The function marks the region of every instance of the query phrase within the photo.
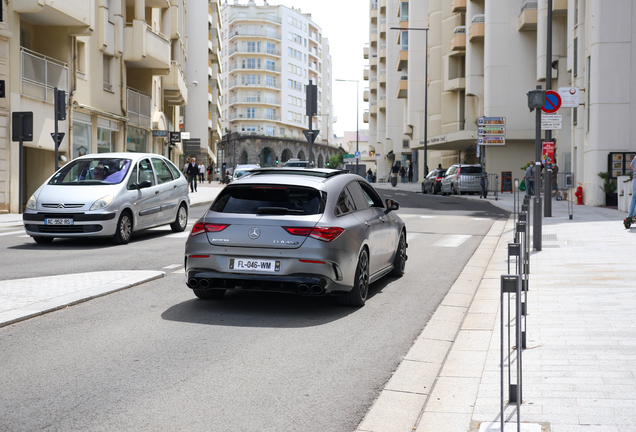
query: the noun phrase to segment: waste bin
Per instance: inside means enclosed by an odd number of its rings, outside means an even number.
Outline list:
[[[391,184],[394,188],[395,187],[397,186],[397,182],[398,178],[397,179],[397,174],[393,174],[391,177]]]

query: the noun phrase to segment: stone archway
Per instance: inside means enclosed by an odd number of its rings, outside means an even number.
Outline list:
[[[264,147],[259,155],[259,163],[261,167],[276,167],[276,159],[274,151],[268,147]]]
[[[293,157],[293,154],[291,150],[287,148],[284,148],[282,152],[280,161],[284,164],[285,162]]]
[[[246,150],[243,150],[240,155],[238,164],[248,164],[248,155]]]
[[[317,159],[317,167],[320,168],[324,168],[324,159],[322,154],[319,154],[318,158]]]
[[[297,158],[302,161],[307,160],[307,159],[303,150],[299,150]]]

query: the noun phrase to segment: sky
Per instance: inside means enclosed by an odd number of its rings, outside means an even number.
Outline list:
[[[328,38],[332,60],[332,101],[334,113],[338,120],[334,125],[334,132],[341,137],[345,131],[356,131],[356,82],[337,82],[336,79],[359,80],[358,86],[359,104],[358,103],[359,129],[367,129],[368,125],[363,123],[362,115],[367,106],[363,99],[363,92],[369,83],[363,80],[363,70],[368,61],[363,58],[363,48],[369,41],[369,19],[370,9],[368,0],[268,0],[269,5],[282,5],[301,9],[301,13],[311,13],[312,19],[322,30],[323,36]],[[256,0],[256,5],[263,5],[263,0]],[[240,0],[239,4],[246,4],[247,0]]]

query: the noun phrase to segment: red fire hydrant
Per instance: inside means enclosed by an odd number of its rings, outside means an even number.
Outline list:
[[[583,191],[582,186],[578,186],[575,195],[577,198],[577,205],[582,205],[583,203]]]

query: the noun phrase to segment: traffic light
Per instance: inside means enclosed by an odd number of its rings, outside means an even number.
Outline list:
[[[56,102],[56,119],[61,121],[66,120],[66,92],[63,90],[57,90],[57,93],[55,94]]]
[[[277,157],[276,162],[277,165],[279,163],[279,159]]]

